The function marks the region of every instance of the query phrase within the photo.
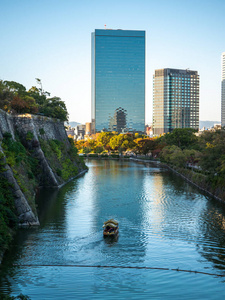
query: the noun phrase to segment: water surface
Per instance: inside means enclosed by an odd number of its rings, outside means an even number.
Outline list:
[[[0,275],[0,292],[16,295],[22,292],[33,299],[178,299],[225,299],[225,278],[215,275],[225,275],[225,206],[211,199],[176,175],[158,165],[132,162],[87,160],[89,171],[82,177],[71,182],[58,191],[50,190],[40,192],[38,201],[41,226],[33,229],[20,229],[13,243],[13,248],[5,255]],[[114,218],[119,221],[120,227],[118,239],[104,239],[102,233],[102,223],[109,218]],[[184,272],[179,270],[203,272],[202,273]]]

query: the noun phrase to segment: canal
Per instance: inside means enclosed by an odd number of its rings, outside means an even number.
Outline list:
[[[20,229],[15,238],[11,250],[6,253],[0,271],[0,293],[15,295],[22,293],[33,299],[189,299],[224,299],[225,295],[225,206],[203,194],[198,190],[170,171],[156,164],[149,164],[126,161],[90,160],[86,162],[90,170],[83,176],[69,183],[58,191],[50,190],[40,192],[38,196],[38,207],[41,226],[36,228]],[[119,221],[120,226],[118,239],[104,239],[102,233],[102,223],[109,218],[114,218]]]

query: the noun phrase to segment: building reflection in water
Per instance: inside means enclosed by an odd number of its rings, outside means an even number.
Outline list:
[[[101,226],[105,220],[113,218],[119,221],[119,235],[116,243],[106,240],[105,244],[115,247],[115,251],[109,252],[106,248],[102,248],[102,253],[106,260],[105,264],[109,263],[123,265],[141,264],[144,262],[146,242],[145,234],[140,226],[143,214],[138,191],[142,188],[142,178],[141,174],[142,170],[142,166],[138,167],[135,163],[123,161],[104,160],[99,162],[93,162],[93,165],[97,163],[98,167],[94,171],[93,176],[97,176],[99,185],[97,201],[98,213],[96,216],[96,222],[102,221],[102,223],[98,225]]]

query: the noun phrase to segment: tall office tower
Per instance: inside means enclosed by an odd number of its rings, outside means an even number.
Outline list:
[[[129,132],[144,132],[145,124],[145,31],[117,30],[101,30],[97,29],[92,34],[92,122],[95,132],[106,131]]]
[[[153,135],[157,136],[161,134],[170,132],[176,128],[193,128],[197,130],[199,129],[199,76],[197,71],[173,69],[166,68],[164,69],[155,70],[155,73],[153,77],[154,81],[153,94]]]
[[[221,126],[225,126],[225,52],[223,52],[222,55],[222,72],[221,89]]]

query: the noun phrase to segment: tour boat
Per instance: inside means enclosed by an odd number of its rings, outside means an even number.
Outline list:
[[[113,219],[109,219],[108,221],[104,222],[103,227],[104,231],[103,229],[103,235],[106,236],[114,236],[118,234],[119,223],[117,221]]]

